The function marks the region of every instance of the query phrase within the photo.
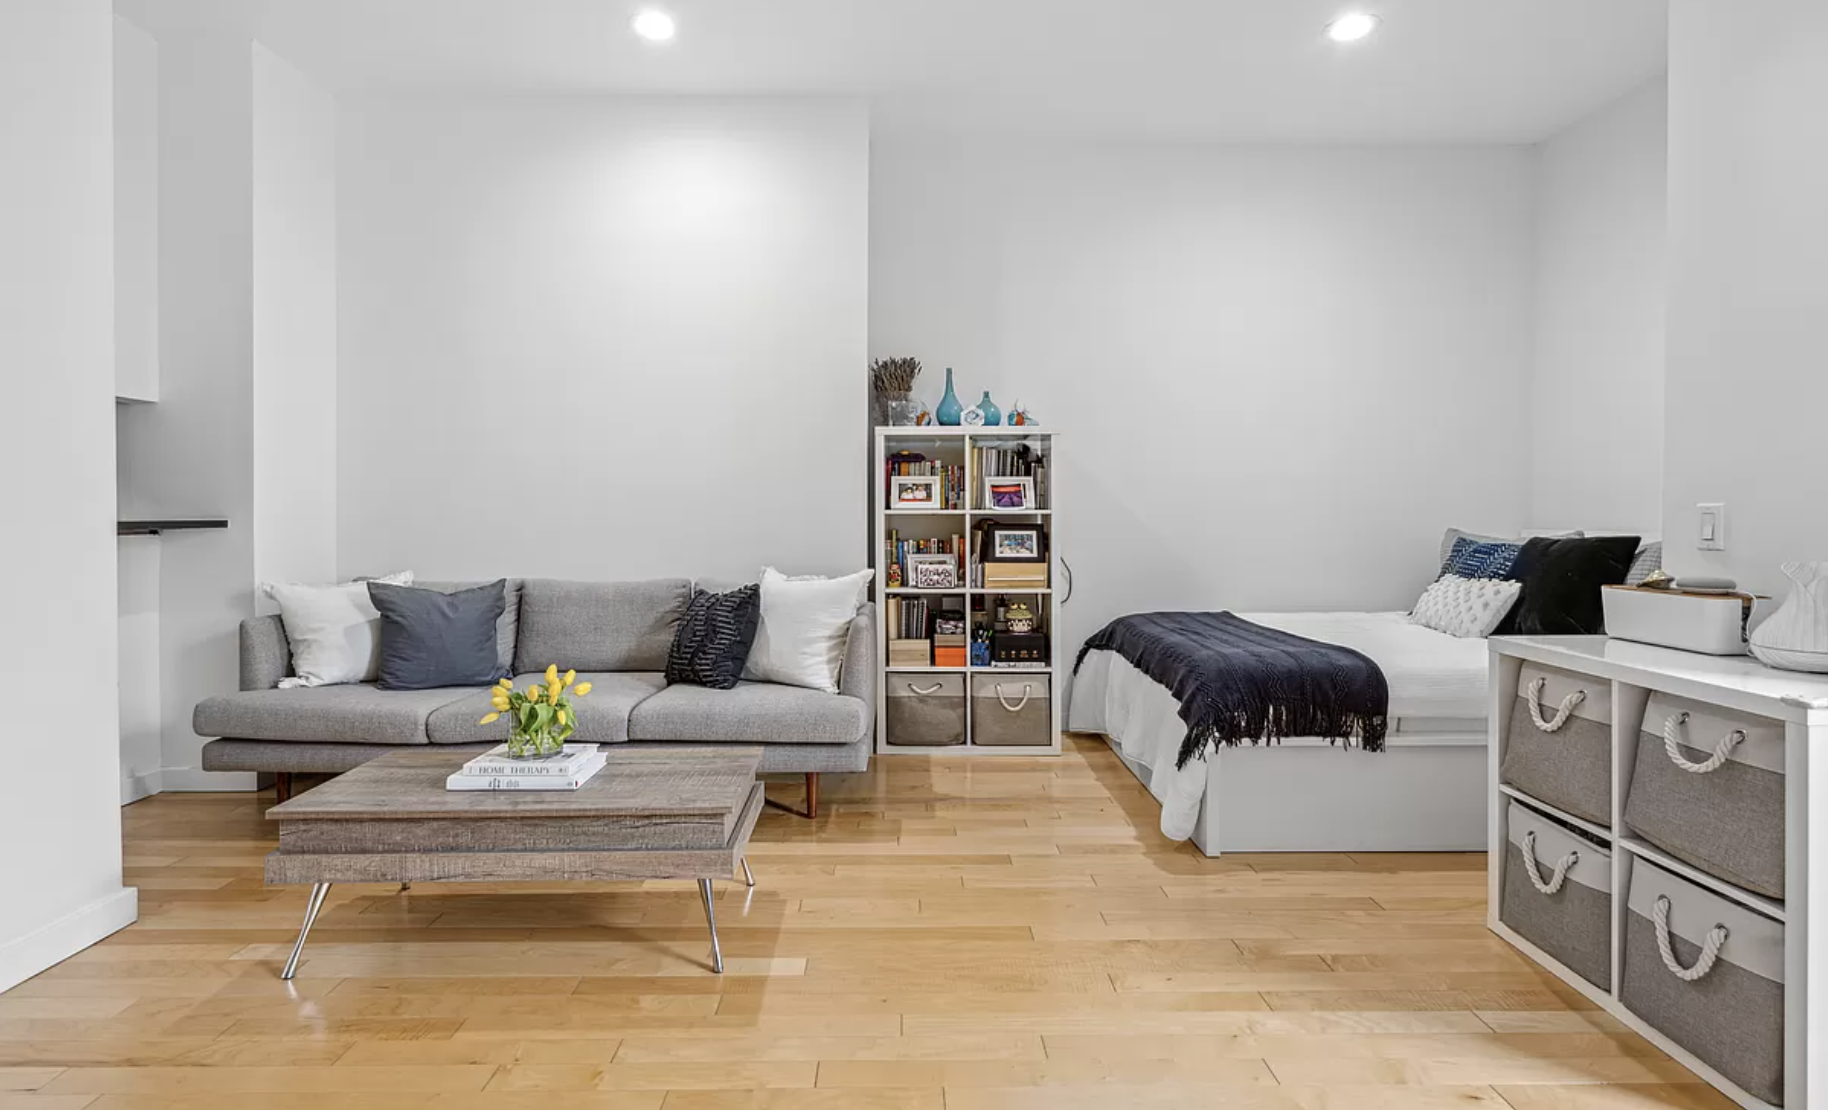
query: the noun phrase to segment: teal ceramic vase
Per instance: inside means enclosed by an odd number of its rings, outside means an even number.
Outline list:
[[[977,407],[983,415],[983,425],[988,426],[995,426],[1000,425],[1002,418],[1002,411],[995,405],[988,391],[985,391]]]
[[[944,394],[935,410],[935,418],[938,424],[944,426],[960,426],[962,407],[954,391],[952,370],[949,366],[946,370],[946,386]]]

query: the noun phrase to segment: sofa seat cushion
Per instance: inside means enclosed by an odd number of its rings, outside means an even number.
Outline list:
[[[592,683],[591,693],[572,702],[578,713],[578,728],[568,742],[579,744],[616,744],[630,739],[630,714],[637,704],[665,689],[664,675],[657,672],[578,673],[577,683]],[[489,689],[477,689],[433,712],[428,723],[428,734],[433,744],[503,743],[509,738],[509,721],[504,718],[484,727],[477,722],[491,711]],[[518,690],[544,681],[543,673],[520,674],[513,680]]]
[[[859,699],[804,688],[757,682],[743,682],[728,691],[690,685],[672,685],[637,705],[630,721],[630,738],[639,741],[677,741],[698,740],[748,743],[853,744],[868,734],[872,708]]]
[[[397,745],[427,744],[427,720],[435,711],[472,694],[471,688],[445,688],[410,691],[385,691],[370,683],[248,691],[209,698],[199,703],[193,714],[193,729],[201,736],[282,741],[345,742]]]

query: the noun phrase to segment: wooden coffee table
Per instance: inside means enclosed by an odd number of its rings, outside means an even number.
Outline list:
[[[333,883],[622,881],[657,879],[696,879],[710,930],[713,971],[724,971],[713,908],[712,880],[731,878],[739,865],[749,886],[755,885],[745,850],[763,804],[763,786],[756,780],[760,748],[688,747],[683,748],[607,750],[607,767],[576,792],[450,792],[444,780],[475,753],[416,748],[384,755],[267,811],[280,824],[278,848],[266,857],[265,880],[272,884],[313,884],[303,924],[281,978],[292,979],[310,929]]]

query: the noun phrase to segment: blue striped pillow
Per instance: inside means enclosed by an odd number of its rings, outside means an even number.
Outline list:
[[[1502,542],[1483,542],[1464,537],[1456,539],[1442,574],[1471,579],[1507,579],[1511,577],[1514,565],[1522,549],[1522,544]]]

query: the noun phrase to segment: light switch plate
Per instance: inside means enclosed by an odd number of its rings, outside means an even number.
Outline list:
[[[1726,550],[1726,505],[1722,503],[1701,503],[1697,505],[1698,515],[1698,523],[1696,545],[1698,550],[1711,550],[1722,551]]]

